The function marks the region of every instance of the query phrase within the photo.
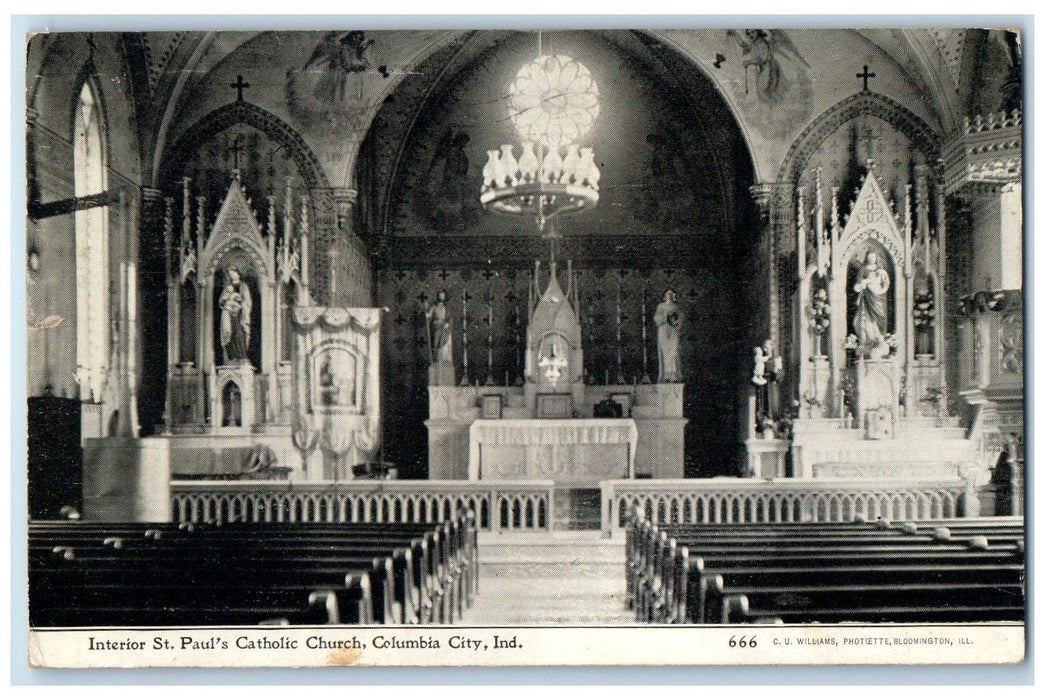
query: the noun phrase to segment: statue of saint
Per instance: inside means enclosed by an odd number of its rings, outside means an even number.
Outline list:
[[[248,351],[251,328],[252,296],[248,284],[242,280],[238,268],[230,267],[226,272],[226,285],[219,299],[219,305],[221,309],[220,330],[220,341],[224,356],[224,364],[236,364],[248,362]]]
[[[683,381],[679,365],[679,347],[681,331],[682,315],[679,307],[676,302],[676,292],[670,288],[665,291],[663,301],[657,306],[654,316],[654,322],[657,327],[659,369],[658,383],[674,383]]]
[[[429,355],[431,364],[430,373],[430,383],[437,385],[454,385],[452,341],[452,324],[446,303],[447,295],[443,289],[437,293],[436,303],[425,310],[429,348]]]
[[[887,271],[879,265],[877,252],[868,251],[863,265],[859,270],[853,290],[856,294],[856,309],[853,321],[853,328],[861,347],[874,349],[884,345],[888,326],[887,315],[887,295],[890,285],[890,279]]]
[[[751,381],[756,386],[757,408],[758,413],[772,419],[779,417],[779,388],[778,383],[782,374],[783,366],[782,358],[775,349],[775,343],[770,339],[766,339],[762,345],[754,349],[754,367]]]

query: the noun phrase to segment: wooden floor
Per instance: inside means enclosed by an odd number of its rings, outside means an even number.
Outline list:
[[[625,605],[624,539],[604,539],[599,531],[565,531],[553,533],[527,534],[482,532],[479,536],[480,568],[479,592],[472,608],[466,611],[462,624],[471,626],[588,625],[596,626],[634,624],[634,615]]]

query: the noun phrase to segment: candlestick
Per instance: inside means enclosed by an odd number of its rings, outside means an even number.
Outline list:
[[[493,334],[492,330],[493,326],[492,293],[488,297],[488,310],[487,321],[488,325],[487,344],[487,354],[488,372],[486,380],[486,385],[491,386],[495,385],[493,374],[493,354],[492,350]]]
[[[463,364],[461,386],[469,386],[468,373],[468,320],[467,309],[468,295],[467,290],[462,292],[462,358]]]
[[[616,305],[616,348],[617,370],[616,384],[623,384],[624,380],[622,370],[622,334],[621,330],[622,326],[621,297],[621,284],[619,278],[618,279]]]
[[[642,336],[642,361],[643,365],[642,384],[652,384],[650,376],[649,378],[648,365],[647,330],[647,319],[646,290],[644,286],[642,293],[642,301],[641,305],[642,315],[642,326],[641,330]]]
[[[523,382],[523,375],[524,371],[523,360],[523,354],[524,350],[522,345],[521,332],[521,321],[520,308],[517,303],[515,306],[515,330],[514,328],[516,347],[516,367],[519,373],[516,378],[516,385],[522,386]]]
[[[191,234],[192,225],[191,218],[191,199],[190,190],[191,178],[183,177],[183,210],[182,233],[182,241],[184,245],[192,245]],[[197,258],[199,251],[197,248]]]

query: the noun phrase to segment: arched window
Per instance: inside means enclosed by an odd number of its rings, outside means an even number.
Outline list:
[[[109,266],[108,207],[95,207],[75,212],[77,323],[77,375],[81,400],[99,402],[107,374],[110,347],[109,330]],[[106,190],[106,177],[101,106],[90,84],[85,82],[80,92],[74,119],[74,195],[78,198],[101,193]]]

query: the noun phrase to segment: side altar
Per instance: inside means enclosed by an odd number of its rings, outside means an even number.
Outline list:
[[[899,208],[886,197],[870,159],[857,192],[846,213],[839,207],[837,186],[826,202],[817,170],[811,210],[807,209],[804,190],[797,189],[797,288],[793,294],[796,312],[791,361],[791,410],[781,403],[776,384],[784,365],[770,341],[756,351],[748,409],[747,474],[761,477],[901,479],[966,477],[982,484],[988,479],[987,468],[958,416],[949,416],[946,402],[945,341],[941,319],[945,317],[945,231],[939,211],[935,228],[930,225],[930,189],[928,165],[915,166],[915,186],[907,185]]]
[[[683,383],[593,385],[585,383],[581,329],[577,313],[576,284],[571,270],[567,270],[568,285],[564,293],[557,276],[557,266],[552,262],[548,283],[535,305],[539,275],[534,276],[526,338],[524,381],[521,386],[457,385],[448,358],[435,347],[429,389],[429,479],[464,479],[497,480],[550,479],[563,486],[594,487],[602,480],[625,478],[682,478],[684,474],[683,449],[684,440]],[[446,313],[434,307],[428,318],[445,324]],[[440,328],[435,328],[429,337],[438,338]],[[670,360],[677,372],[677,357]]]
[[[380,447],[379,359],[381,314],[380,309],[327,306],[314,301],[310,287],[310,235],[308,197],[293,197],[289,181],[279,217],[275,198],[268,198],[267,224],[260,224],[237,171],[211,227],[206,226],[203,197],[192,212],[189,178],[185,178],[182,225],[177,238],[169,199],[165,233],[173,254],[168,266],[168,320],[169,354],[165,432],[157,438],[166,443],[173,478],[210,479],[289,479],[296,482],[353,479],[352,465],[377,461]]]

